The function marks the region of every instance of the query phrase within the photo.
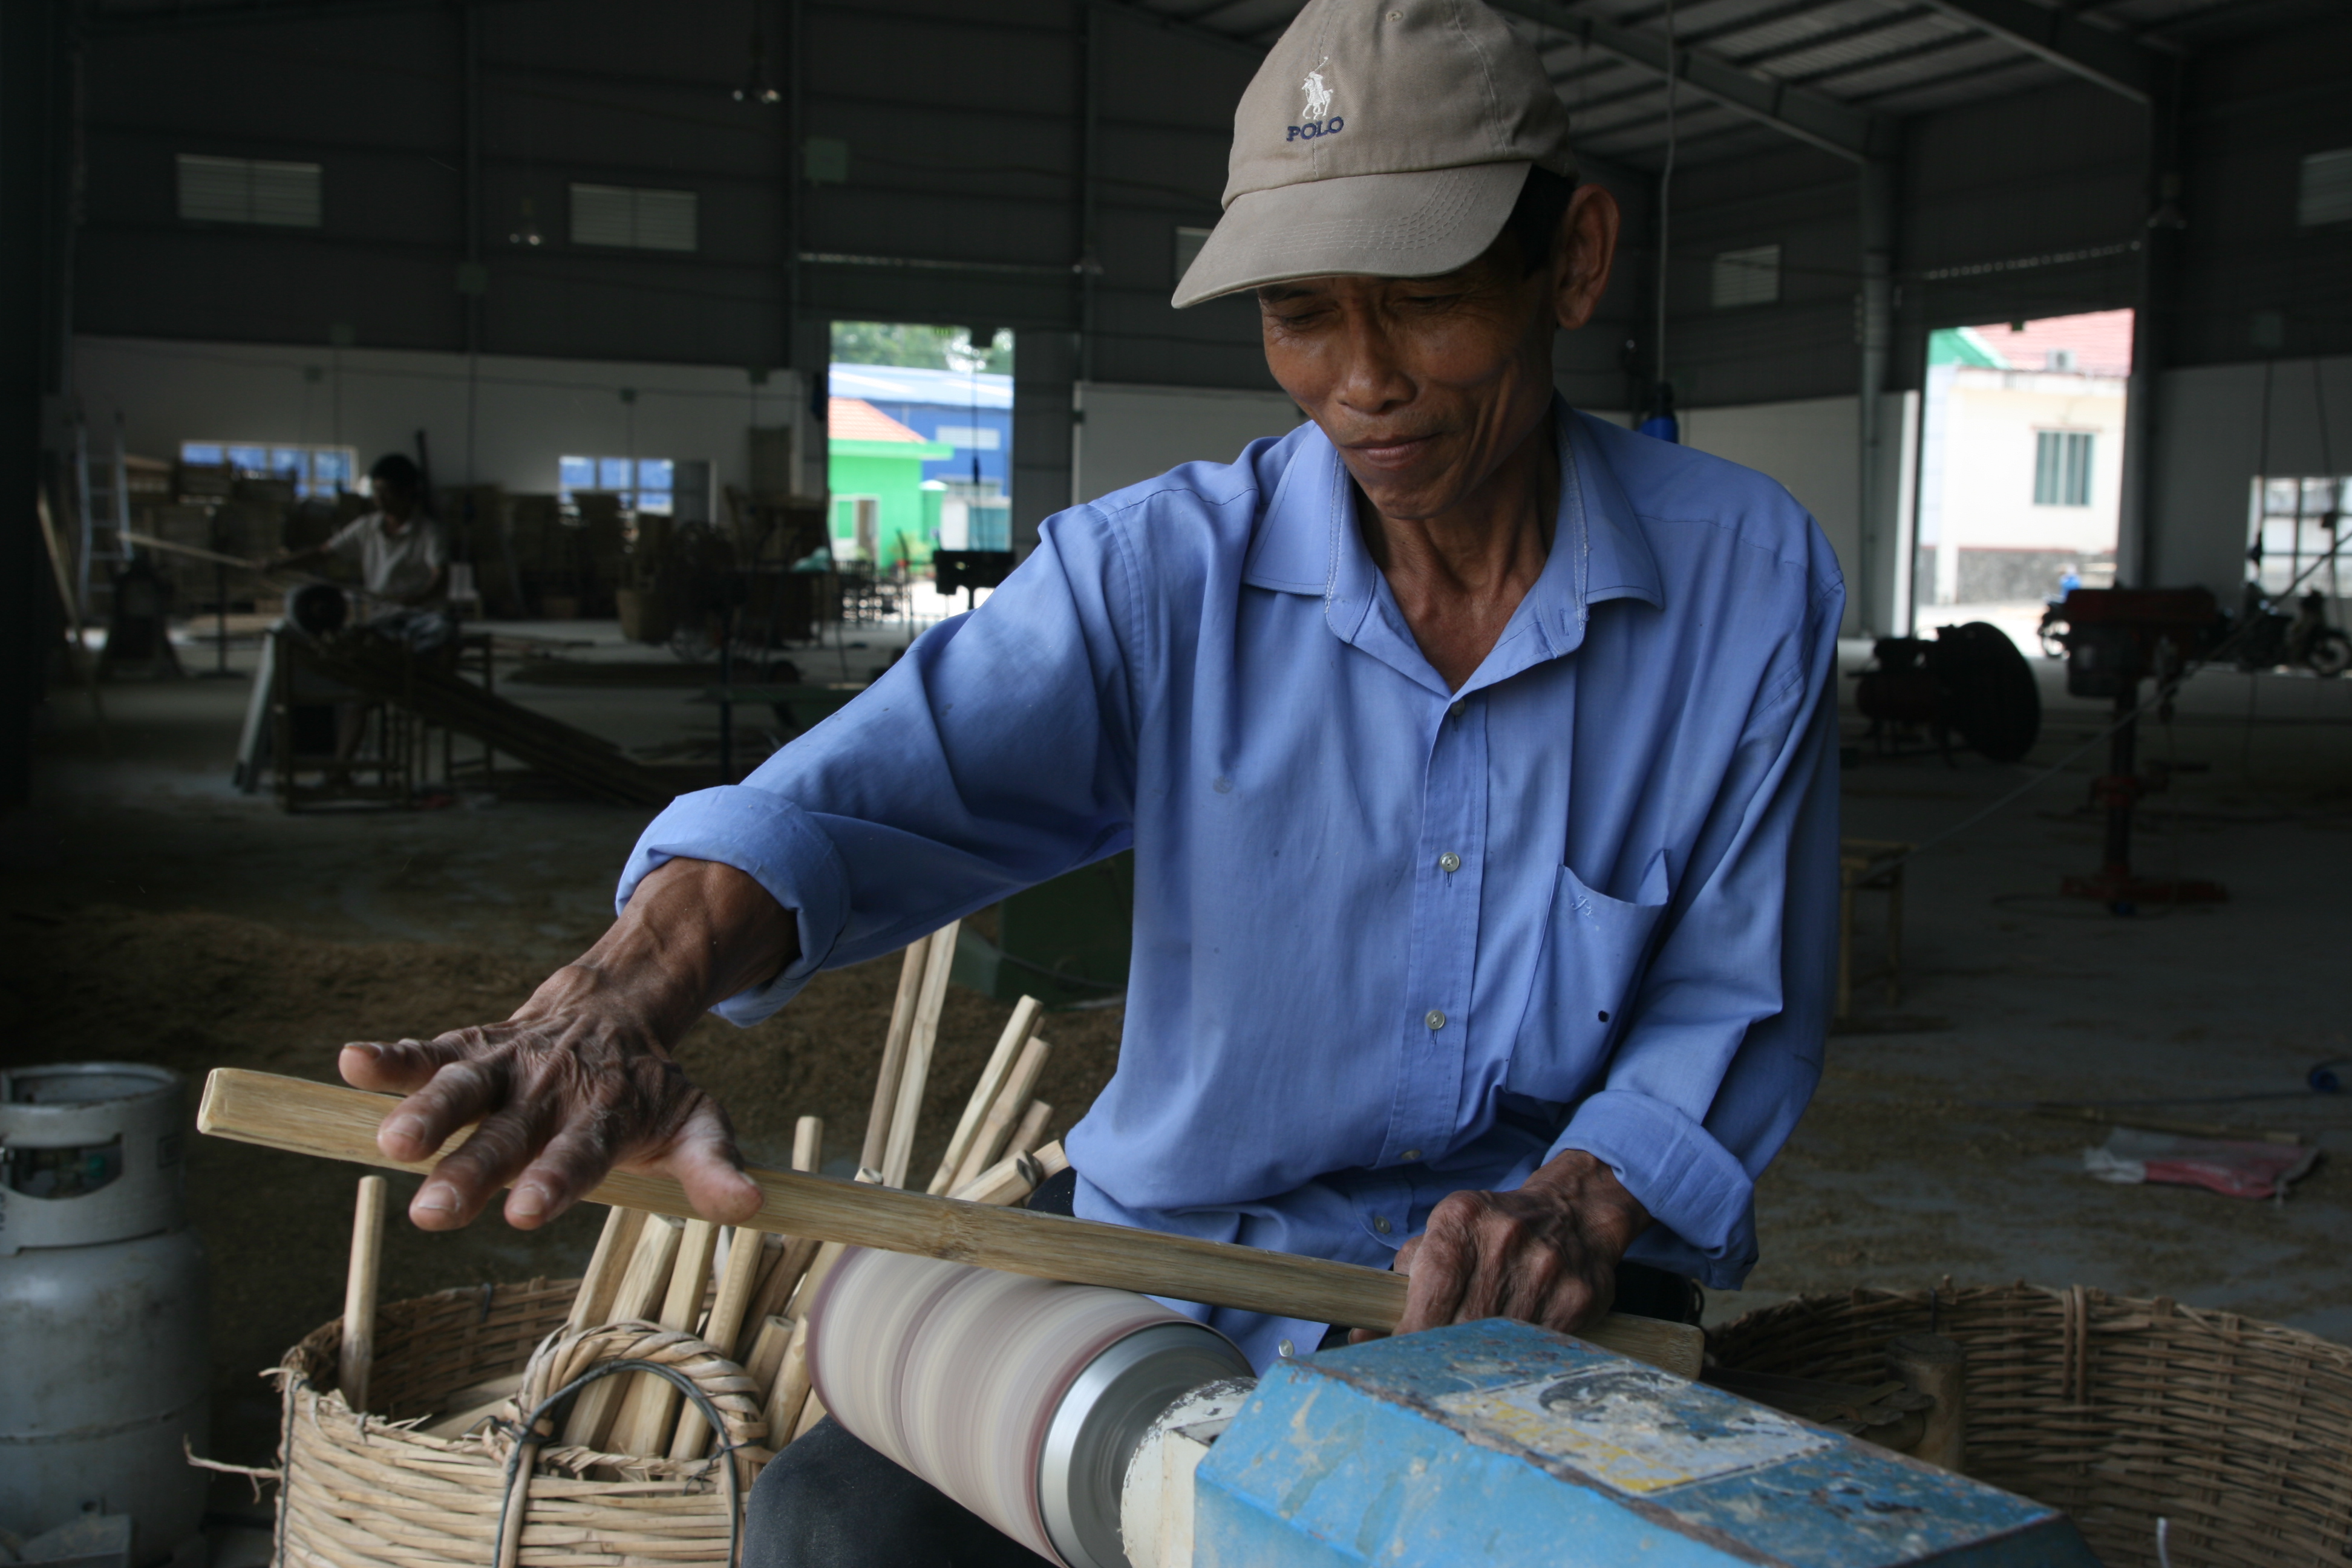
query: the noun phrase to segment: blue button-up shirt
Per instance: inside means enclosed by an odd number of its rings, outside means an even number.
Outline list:
[[[722,861],[751,874],[798,918],[801,958],[719,1011],[747,1024],[782,1006],[818,969],[868,960],[1018,889],[1130,847],[1137,852],[1133,956],[1118,1070],[1067,1140],[1081,1216],[1382,1267],[1449,1192],[1508,1189],[1562,1150],[1604,1160],[1655,1219],[1628,1256],[1734,1287],[1756,1258],[1751,1184],[1780,1147],[1818,1079],[1832,983],[1837,887],[1833,657],[1843,585],[1821,531],[1780,486],[1749,470],[1558,407],[1561,500],[1547,563],[1480,668],[1454,691],[1425,659],[1359,532],[1349,477],[1317,427],[1252,444],[1233,465],[1192,464],[1047,520],[1037,548],[978,611],[936,626],[866,692],[771,758],[743,784],[680,797],[646,829],[618,892],[673,856]],[[1322,1327],[1222,1310],[1207,1315],[1262,1366],[1285,1339],[1311,1350]]]

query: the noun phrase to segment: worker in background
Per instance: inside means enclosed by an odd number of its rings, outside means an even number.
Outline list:
[[[1240,101],[1223,217],[1177,288],[1174,304],[1253,293],[1270,371],[1311,421],[1224,464],[1195,463],[1045,520],[1035,548],[983,606],[929,631],[869,691],[736,785],[681,796],[646,830],[620,880],[617,924],[504,1023],[344,1051],[351,1082],[407,1095],[379,1132],[394,1158],[419,1161],[476,1117],[481,1125],[421,1186],[409,1212],[428,1230],[467,1224],[507,1185],[509,1223],[544,1225],[619,1164],[670,1173],[713,1219],[756,1212],[724,1113],[668,1056],[705,1008],[746,1025],[782,1008],[817,969],[866,961],[1017,890],[1131,846],[1137,860],[1134,949],[1118,1070],[1066,1141],[1075,1170],[1032,1199],[1098,1220],[1408,1272],[1403,1331],[1499,1315],[1570,1331],[1612,1308],[1691,1320],[1697,1281],[1736,1288],[1758,1257],[1752,1191],[1817,1082],[1832,994],[1837,902],[1834,653],[1844,589],[1821,530],[1778,483],[1738,466],[1572,411],[1553,390],[1554,333],[1587,323],[1609,279],[1620,214],[1606,190],[1577,183],[1565,111],[1533,50],[1477,0],[1308,0]],[[1034,1564],[1034,1557],[825,1420],[764,1469],[750,1510],[751,1564]],[[1323,1324],[1199,1308],[1260,1366],[1335,1342]]]
[[[376,510],[354,519],[320,545],[281,555],[280,564],[295,566],[320,563],[334,554],[356,559],[361,565],[364,624],[422,652],[447,645],[457,629],[447,609],[448,552],[438,523],[424,513],[420,470],[407,456],[394,452],[377,459],[369,473]]]

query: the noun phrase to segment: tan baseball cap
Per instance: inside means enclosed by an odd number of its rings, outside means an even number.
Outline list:
[[[1575,176],[1567,113],[1533,48],[1480,0],[1309,0],[1266,58],[1238,104],[1223,217],[1174,290],[1175,308],[1279,280],[1320,276],[1428,277],[1454,270],[1479,256],[1499,235],[1532,165]]]

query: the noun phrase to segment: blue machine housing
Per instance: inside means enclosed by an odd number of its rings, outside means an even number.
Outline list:
[[[1341,1564],[1620,1565],[1663,1568],[1752,1564],[1837,1568],[1925,1563],[1951,1568],[2098,1568],[2072,1523],[2059,1511],[1562,1336],[1497,1320],[1391,1339],[1281,1363],[1270,1371],[1199,1466],[1195,1485],[1194,1568],[1340,1568]]]

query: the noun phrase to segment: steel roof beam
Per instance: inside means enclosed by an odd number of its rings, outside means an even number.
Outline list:
[[[2140,104],[2149,103],[2158,79],[2157,52],[2132,37],[2082,21],[2066,10],[2034,4],[2032,0],[1925,0],[1932,8],[2117,95]]]
[[[1669,43],[1664,37],[1575,12],[1559,0],[1493,0],[1498,8],[1664,77],[1671,75],[1695,94],[1840,158],[1861,163],[1893,148],[1892,123],[1870,112],[1743,68],[1715,53]]]

